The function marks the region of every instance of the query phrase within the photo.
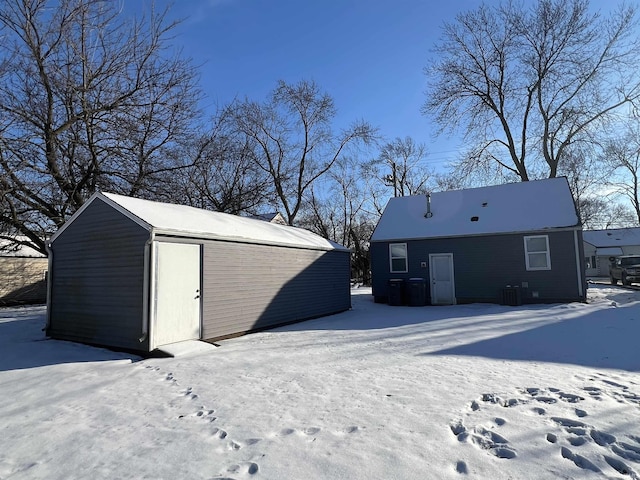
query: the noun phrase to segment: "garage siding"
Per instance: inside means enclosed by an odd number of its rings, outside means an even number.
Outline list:
[[[147,349],[147,342],[138,342],[142,334],[143,302],[144,248],[149,232],[99,199],[91,203],[81,215],[62,232],[52,245],[54,265],[50,276],[51,286],[49,335],[53,338],[141,350]]]
[[[212,339],[339,312],[350,308],[350,261],[349,252],[311,250],[283,247],[215,241],[203,243],[203,339]]]

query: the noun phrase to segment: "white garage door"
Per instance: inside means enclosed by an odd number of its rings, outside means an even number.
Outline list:
[[[159,346],[182,341],[200,338],[200,320],[201,316],[200,285],[200,245],[156,242],[155,247],[156,270],[155,281],[155,301],[154,346]]]

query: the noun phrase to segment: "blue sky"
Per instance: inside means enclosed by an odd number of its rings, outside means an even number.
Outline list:
[[[439,37],[443,21],[454,21],[456,13],[476,8],[482,0],[453,0],[442,2],[426,0],[178,0],[171,6],[171,17],[184,19],[174,43],[200,66],[201,84],[206,97],[203,106],[213,109],[217,103],[224,104],[236,97],[263,100],[280,79],[291,82],[307,79],[314,80],[334,98],[338,113],[336,127],[345,126],[355,119],[365,119],[379,128],[382,135],[390,139],[409,135],[419,142],[425,143],[430,153],[428,162],[437,168],[454,158],[461,141],[457,138],[435,137],[436,129],[419,111],[423,103],[426,80],[423,69],[429,62],[430,50]],[[120,0],[124,5],[123,14],[139,13],[151,6],[153,0]],[[595,8],[606,8],[614,2],[602,0],[592,3]],[[161,9],[170,4],[169,0],[155,0],[156,9]]]

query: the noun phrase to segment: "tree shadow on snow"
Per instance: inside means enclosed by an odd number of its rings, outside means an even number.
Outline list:
[[[419,355],[431,356],[448,355],[479,357],[513,361],[523,361],[544,362],[577,365],[589,367],[617,369],[629,371],[640,371],[640,355],[638,355],[638,339],[640,335],[640,312],[637,306],[617,306],[612,303],[609,308],[601,309],[580,315],[540,324],[532,328],[502,335],[498,334],[492,337],[430,352],[424,352]]]
[[[128,359],[133,361],[138,360],[137,356],[69,342],[48,339],[44,333],[46,307],[11,308],[0,308],[0,371],[18,370],[67,363],[92,362]]]

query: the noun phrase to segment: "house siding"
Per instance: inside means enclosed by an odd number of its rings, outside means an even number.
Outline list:
[[[144,272],[144,248],[149,232],[101,200],[91,203],[61,234],[51,245],[52,259],[49,324],[47,334],[53,338],[137,350],[148,350],[148,339],[141,343],[139,339],[142,335]]]
[[[389,273],[389,244],[398,242],[372,242],[371,247],[372,269],[372,292],[377,301],[386,301],[388,294],[388,281],[392,278],[401,278],[405,280],[418,277],[429,279],[429,253],[453,253],[455,293],[457,303],[486,302],[500,303],[502,289],[509,285],[522,287],[523,301],[528,303],[541,302],[583,301],[586,285],[582,284],[582,294],[580,294],[578,284],[578,268],[584,274],[582,236],[578,230],[578,266],[576,260],[574,230],[532,232],[513,234],[415,240],[407,240],[408,258],[408,273]],[[552,270],[527,271],[525,262],[524,237],[532,235],[548,235]],[[427,287],[428,304],[430,302],[430,293]]]
[[[213,339],[340,312],[350,308],[350,254],[344,251],[326,251],[206,240],[203,244],[203,294],[202,335],[204,339]]]

